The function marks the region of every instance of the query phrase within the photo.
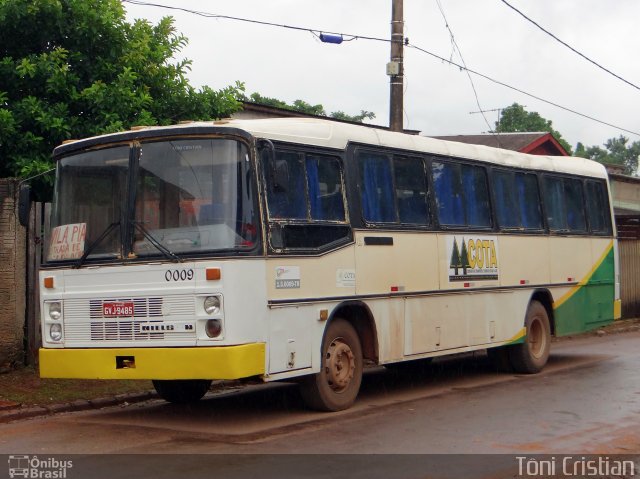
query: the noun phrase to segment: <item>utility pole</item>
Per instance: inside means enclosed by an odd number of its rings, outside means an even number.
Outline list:
[[[403,0],[392,0],[391,43],[391,48],[390,61],[387,65],[387,73],[390,77],[390,129],[393,131],[403,131],[403,53],[404,33],[403,10]]]

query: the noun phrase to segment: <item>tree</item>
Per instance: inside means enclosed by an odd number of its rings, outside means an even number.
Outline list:
[[[459,268],[463,267],[463,263],[462,259],[460,255],[459,248],[455,237],[454,236],[452,254],[450,259],[450,263],[449,267],[454,269],[454,274],[457,276],[459,273]]]
[[[361,110],[361,113],[356,115],[349,115],[341,111],[332,112],[330,116],[336,119],[349,121],[356,122],[363,122],[365,118],[371,120],[375,118],[375,113],[364,110]]]
[[[204,120],[227,116],[240,108],[237,98],[244,91],[241,82],[217,91],[207,87],[197,90],[189,84],[186,75],[190,67],[190,60],[175,61],[174,55],[186,45],[187,39],[175,30],[172,17],[165,17],[155,26],[142,19],[128,24],[121,1],[116,0],[0,0],[0,176],[13,175],[30,176],[52,167],[50,157],[53,147],[70,138],[79,138],[126,129],[134,125],[170,124],[180,120]]]
[[[633,175],[637,173],[640,154],[640,141],[636,141],[628,145],[629,139],[622,135],[617,138],[613,138],[609,139],[604,143],[605,149],[598,146],[585,147],[582,143],[577,143],[575,155],[581,157],[588,158],[603,163],[615,164],[624,166],[624,173],[628,175]]]
[[[513,103],[512,105],[502,110],[499,120],[496,123],[495,131],[499,133],[512,132],[550,132],[569,154],[573,153],[571,146],[567,141],[562,138],[561,134],[552,127],[552,121],[546,119],[542,117],[536,112],[527,112],[522,106],[517,103]]]
[[[356,115],[350,115],[340,111],[333,112],[328,115],[322,104],[312,105],[302,100],[296,100],[290,105],[283,101],[278,99],[263,96],[255,91],[248,98],[243,96],[243,100],[252,102],[263,105],[290,110],[312,115],[321,116],[326,116],[337,119],[355,122],[363,122],[364,119],[374,119],[376,115],[372,112],[361,110],[361,113]]]
[[[463,275],[467,276],[467,269],[471,267],[469,260],[468,251],[466,245],[466,243],[463,236],[462,242],[462,246],[460,254],[460,258],[461,266],[463,269]]]

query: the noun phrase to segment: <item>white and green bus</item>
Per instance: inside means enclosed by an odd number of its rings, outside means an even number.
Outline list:
[[[607,324],[620,316],[617,247],[607,175],[602,165],[580,158],[535,156],[486,147],[461,144],[356,125],[312,119],[277,119],[269,120],[231,120],[143,128],[65,143],[54,150],[57,170],[48,249],[40,274],[43,346],[40,351],[41,376],[63,378],[151,379],[160,396],[175,403],[201,399],[213,379],[259,378],[265,382],[297,379],[307,404],[321,410],[345,410],[356,400],[365,363],[382,365],[483,349],[522,374],[539,372],[548,360],[551,337],[583,332]]]

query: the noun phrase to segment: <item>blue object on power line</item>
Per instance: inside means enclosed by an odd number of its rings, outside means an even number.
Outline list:
[[[342,35],[334,35],[322,33],[320,33],[320,40],[325,43],[341,44],[343,42],[343,38]]]

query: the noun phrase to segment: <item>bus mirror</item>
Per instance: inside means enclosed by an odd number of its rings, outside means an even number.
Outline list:
[[[30,185],[26,184],[22,184],[19,188],[18,207],[18,213],[19,221],[22,226],[26,227],[28,226],[31,206],[31,190]]]

